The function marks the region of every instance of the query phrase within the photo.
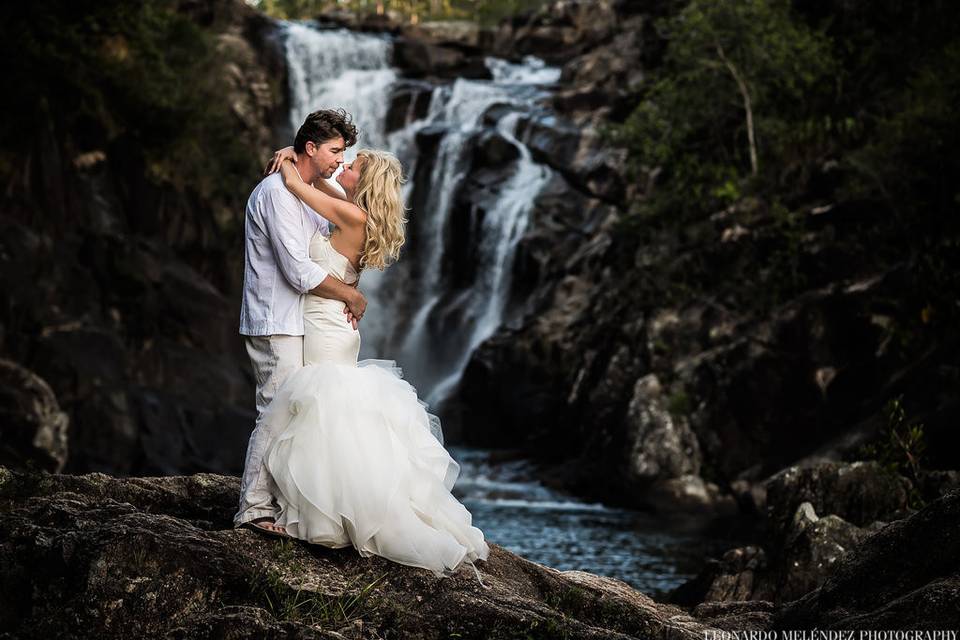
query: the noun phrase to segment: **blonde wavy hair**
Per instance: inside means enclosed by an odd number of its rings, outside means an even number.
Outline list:
[[[401,187],[405,180],[399,160],[391,153],[378,150],[362,149],[357,152],[357,160],[363,160],[353,202],[366,213],[366,241],[360,261],[360,267],[383,270],[398,258],[405,239],[405,227],[407,220],[402,199]]]

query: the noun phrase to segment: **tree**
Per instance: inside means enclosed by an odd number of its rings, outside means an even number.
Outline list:
[[[664,66],[619,133],[638,163],[650,167],[662,167],[678,188],[704,195],[736,184],[748,165],[752,178],[760,174],[765,155],[779,155],[792,124],[808,118],[810,95],[825,78],[829,78],[833,63],[828,39],[794,16],[787,0],[694,0],[676,15],[659,21],[656,27],[668,43]]]

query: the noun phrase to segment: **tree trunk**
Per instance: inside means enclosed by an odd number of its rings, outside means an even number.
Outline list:
[[[743,78],[736,68],[728,59],[725,55],[721,45],[717,42],[716,50],[720,59],[730,72],[738,86],[743,101],[746,119],[752,175],[756,176],[758,172],[758,161],[754,127],[751,100],[747,85]]]

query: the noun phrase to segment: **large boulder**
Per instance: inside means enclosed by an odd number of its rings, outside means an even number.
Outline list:
[[[832,573],[837,562],[846,554],[854,551],[863,540],[892,521],[905,517],[912,512],[907,505],[907,479],[888,473],[873,462],[858,462],[842,464],[828,462],[804,468],[791,467],[769,479],[765,484],[766,503],[761,529],[763,533],[761,543],[729,550],[718,560],[709,560],[699,575],[673,592],[670,597],[674,602],[691,605],[701,602],[755,600],[767,600],[779,603],[797,599],[823,584]]]
[[[481,57],[471,55],[459,47],[434,43],[410,37],[401,36],[394,41],[393,54],[393,64],[403,70],[407,76],[418,78],[450,78],[462,77],[480,79],[490,79],[490,73]]]
[[[570,184],[587,195],[617,204],[622,204],[626,193],[625,164],[625,155],[622,150],[613,148],[603,142],[597,129],[589,125],[579,125],[566,119],[550,114],[536,114],[522,118],[518,125],[518,135],[528,147],[533,158],[561,172]]]
[[[773,628],[781,630],[806,628],[833,629],[935,630],[960,628],[960,524],[960,491],[953,491],[905,519],[890,523],[863,540],[855,549],[839,558],[823,585],[783,607],[775,617]]]
[[[520,55],[535,55],[553,63],[560,63],[608,38],[616,29],[620,11],[631,3],[605,0],[587,2],[579,0],[547,3],[537,10],[526,14],[519,14],[502,22],[494,37],[493,48],[497,54],[505,57]]]
[[[832,572],[835,564],[847,551],[857,546],[872,531],[883,527],[883,523],[876,523],[868,529],[862,529],[833,514],[819,517],[810,503],[804,502],[797,510],[781,555],[780,574],[777,578],[776,599],[783,602],[791,601],[802,596],[822,584]]]
[[[425,40],[432,43],[458,47],[465,50],[476,51],[487,49],[492,43],[493,33],[491,29],[481,26],[478,22],[467,20],[439,20],[422,22],[414,25],[408,24],[404,26],[402,31],[405,36],[414,39]]]
[[[391,132],[402,128],[416,120],[424,118],[427,114],[433,90],[433,85],[425,81],[413,80],[398,80],[391,89],[390,105],[387,111],[386,122],[386,132]]]
[[[695,640],[714,630],[675,606],[659,604],[620,581],[577,571],[562,572],[527,561],[493,544],[489,560],[478,564],[486,589],[466,566],[452,578],[437,579],[427,570],[396,564],[379,557],[361,558],[352,548],[336,549],[268,538],[244,529],[233,529],[231,520],[239,487],[238,478],[205,474],[181,477],[118,479],[106,475],[66,476],[18,473],[0,467],[0,623],[6,636],[28,638],[63,637],[104,639],[138,637],[195,638],[346,638],[399,637],[415,639],[466,638],[592,638],[598,640],[640,638]]]
[[[701,457],[698,440],[683,415],[673,415],[666,404],[661,384],[655,374],[649,374],[636,381],[627,413],[627,438],[630,443],[628,476],[636,482],[649,482],[678,477],[688,474],[700,474]]]
[[[716,484],[706,481],[700,476],[702,461],[699,443],[685,416],[672,410],[666,391],[655,374],[648,374],[638,379],[634,385],[625,420],[627,448],[624,468],[625,484],[636,492],[635,502],[662,511],[680,511],[714,515],[729,515],[737,511],[737,506],[732,497],[722,492]]]
[[[58,472],[64,467],[68,454],[68,417],[60,408],[55,395],[47,383],[37,375],[14,362],[0,358],[0,463],[8,467],[21,468],[35,467],[44,470]]]
[[[906,478],[889,472],[873,461],[860,461],[851,463],[839,463],[827,462],[804,468],[790,467],[776,474],[765,482],[768,508],[767,520],[770,537],[775,540],[783,540],[794,524],[797,511],[805,503],[809,503],[812,510],[819,514],[837,516],[856,526],[863,527],[877,521],[888,521],[905,517],[910,511],[908,505],[910,483]]]

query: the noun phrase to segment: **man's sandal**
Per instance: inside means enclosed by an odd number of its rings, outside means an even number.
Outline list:
[[[292,538],[287,532],[271,521],[261,521],[257,522],[249,521],[240,526],[243,526],[257,531],[264,534],[281,538]],[[271,525],[278,528],[273,528],[267,525]]]

